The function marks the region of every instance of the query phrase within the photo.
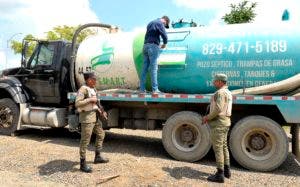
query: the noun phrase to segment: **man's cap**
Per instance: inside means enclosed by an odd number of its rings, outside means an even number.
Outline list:
[[[170,20],[168,16],[163,16],[162,19],[164,19],[166,22],[165,28],[167,28],[168,30],[169,26]]]
[[[83,75],[85,80],[86,80],[90,78],[95,78],[96,80],[96,74],[95,76],[94,72],[87,72],[83,73]]]
[[[220,80],[221,81],[225,81],[225,83],[228,79],[226,74],[216,74],[214,77],[214,81]]]

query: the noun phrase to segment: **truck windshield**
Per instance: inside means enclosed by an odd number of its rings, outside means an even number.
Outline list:
[[[52,65],[54,52],[54,45],[44,44],[42,45],[41,45],[39,50],[35,55],[33,58],[31,64],[30,62],[30,67],[33,68],[33,67],[42,65],[43,66],[48,66]]]

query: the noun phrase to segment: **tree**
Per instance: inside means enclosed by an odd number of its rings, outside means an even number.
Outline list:
[[[64,26],[59,26],[55,27],[50,31],[46,32],[46,40],[64,40],[71,41],[76,30],[80,25],[76,27],[69,26],[63,25]],[[96,33],[96,31],[91,29],[84,29],[79,35],[77,40],[79,44],[80,43],[88,36]],[[22,43],[18,41],[14,40],[12,40],[10,44],[11,49],[13,50],[15,54],[20,54],[22,51]],[[36,42],[29,42],[28,51],[29,52],[25,55],[27,56],[31,55],[35,47]],[[28,39],[29,41],[36,38],[33,35],[29,34],[30,35],[26,35],[24,39]]]
[[[221,18],[223,19],[225,23],[229,24],[244,23],[248,23],[254,20],[254,19],[256,15],[254,12],[255,6],[256,8],[257,3],[252,3],[248,6],[249,1],[245,0],[237,5],[232,4],[230,5],[231,9],[231,12],[227,14],[226,13],[224,17]]]
[[[12,40],[10,44],[11,49],[13,49],[15,54],[21,53],[22,51],[22,43],[15,40]],[[26,56],[30,55],[30,53],[31,55],[35,47],[35,42],[29,42],[29,44]],[[24,39],[29,40],[35,39],[34,38],[34,36],[30,34],[29,34],[25,36]]]
[[[60,40],[64,39],[68,41],[72,41],[73,35],[77,29],[80,25],[77,27],[72,27],[64,25],[65,26],[62,26],[54,27],[52,31],[48,31],[47,34],[47,39],[50,40]],[[90,29],[84,29],[79,35],[77,40],[80,44],[87,36],[95,34],[95,31],[94,31]]]

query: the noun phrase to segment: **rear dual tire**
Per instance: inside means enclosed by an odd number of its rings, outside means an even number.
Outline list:
[[[193,162],[199,160],[205,156],[211,147],[210,134],[208,125],[201,125],[201,116],[194,112],[187,111],[183,111],[175,114],[170,117],[166,122],[162,132],[162,141],[165,149],[171,156],[177,160],[184,161]]]
[[[252,170],[265,171],[270,171],[275,169],[281,165],[286,159],[288,154],[288,139],[286,134],[279,124],[269,118],[262,116],[250,116],[244,118],[237,122],[231,131],[229,140],[230,148],[232,155],[237,162],[244,167]]]

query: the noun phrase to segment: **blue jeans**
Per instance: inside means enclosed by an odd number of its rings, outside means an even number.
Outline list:
[[[143,66],[140,83],[140,91],[146,91],[145,86],[146,82],[146,78],[149,67],[150,67],[151,75],[151,79],[152,91],[154,92],[158,91],[158,85],[157,76],[158,66],[157,61],[159,54],[159,46],[155,44],[151,44],[147,43],[148,44],[144,44],[143,50],[143,54],[144,60]]]

